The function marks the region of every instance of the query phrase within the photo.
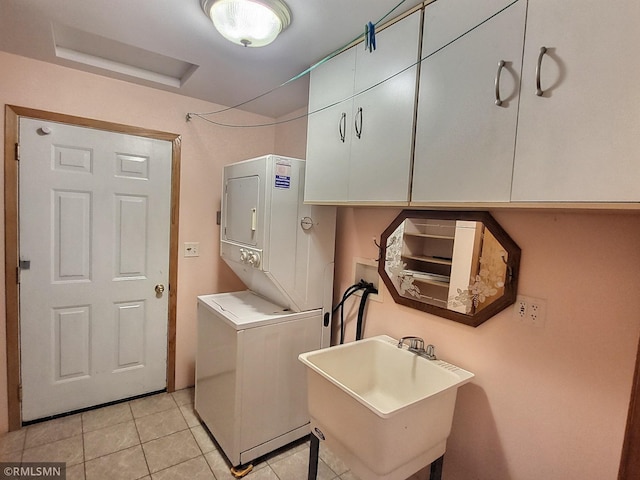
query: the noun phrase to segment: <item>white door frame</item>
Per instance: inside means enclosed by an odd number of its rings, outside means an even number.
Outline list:
[[[176,313],[177,295],[178,233],[179,191],[181,146],[181,139],[180,135],[45,111],[10,105],[5,106],[5,131],[4,152],[5,156],[4,175],[5,217],[5,276],[6,310],[7,382],[9,431],[21,428],[19,311],[18,259],[19,251],[19,219],[18,215],[19,207],[17,146],[19,139],[19,117],[27,117],[114,132],[168,141],[172,142],[171,212],[169,264],[169,300],[167,354],[167,391],[175,391]]]

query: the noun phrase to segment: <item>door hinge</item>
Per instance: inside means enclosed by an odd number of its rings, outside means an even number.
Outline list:
[[[18,398],[19,402],[22,402],[23,396],[23,391],[21,383],[18,387]]]
[[[16,283],[19,284],[20,284],[20,271],[21,271],[19,266],[17,267],[16,268]]]
[[[20,161],[20,145],[17,143],[15,143],[15,159],[16,161]]]

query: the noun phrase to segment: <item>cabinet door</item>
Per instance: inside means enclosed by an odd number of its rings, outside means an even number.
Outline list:
[[[640,2],[629,0],[606,2],[594,0],[529,0],[522,85],[515,158],[512,201],[637,201],[640,197],[640,97],[638,90],[640,75],[637,47],[640,43]],[[540,75],[541,96],[536,95],[536,68],[540,51],[543,46],[548,49],[541,62]]]
[[[443,2],[434,2],[427,5],[424,23],[424,31],[429,37],[428,43],[423,42],[423,46],[428,49],[422,51],[423,58],[453,42],[467,32],[490,19],[512,4],[515,0],[447,0]],[[516,0],[525,4],[527,0]]]
[[[427,7],[423,40],[423,52],[428,52],[421,65],[412,194],[412,202],[469,202],[473,201],[508,202],[510,198],[518,104],[518,99],[526,7],[526,2],[521,0],[438,51],[443,44],[444,31],[428,28],[435,23],[431,19],[454,18],[460,2],[438,2]],[[496,79],[498,75],[501,106],[496,105]],[[498,61],[504,61],[506,65],[499,71]]]
[[[310,79],[309,106],[305,183],[305,202],[347,202],[350,146],[352,137],[351,131],[353,123],[352,110],[356,50],[351,48],[313,70]]]
[[[349,200],[353,202],[407,202],[410,179],[417,70],[421,13],[417,12],[389,27],[377,34],[377,49],[372,52],[366,51],[361,44],[357,48],[354,108],[349,176]]]

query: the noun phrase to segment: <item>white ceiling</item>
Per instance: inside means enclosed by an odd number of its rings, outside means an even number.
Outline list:
[[[237,105],[277,87],[333,51],[348,43],[362,32],[367,21],[377,22],[399,4],[401,0],[286,0],[292,13],[292,23],[272,45],[260,48],[248,48],[232,44],[219,35],[200,6],[200,0],[0,0],[0,50],[15,54],[174,92],[228,106]],[[306,106],[309,75],[241,107],[245,110],[276,117]],[[392,18],[422,2],[418,0],[406,0],[387,19]]]

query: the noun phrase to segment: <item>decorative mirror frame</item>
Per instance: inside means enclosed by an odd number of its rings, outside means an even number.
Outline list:
[[[496,314],[515,303],[516,297],[521,250],[494,218],[487,211],[453,211],[403,210],[381,234],[380,253],[378,272],[396,303],[423,311],[474,327],[478,326]],[[473,314],[465,314],[403,296],[397,291],[393,282],[386,272],[385,267],[388,240],[405,220],[410,218],[444,220],[458,220],[482,222],[495,238],[507,252],[506,271],[506,276],[503,295],[493,301],[481,310]]]

